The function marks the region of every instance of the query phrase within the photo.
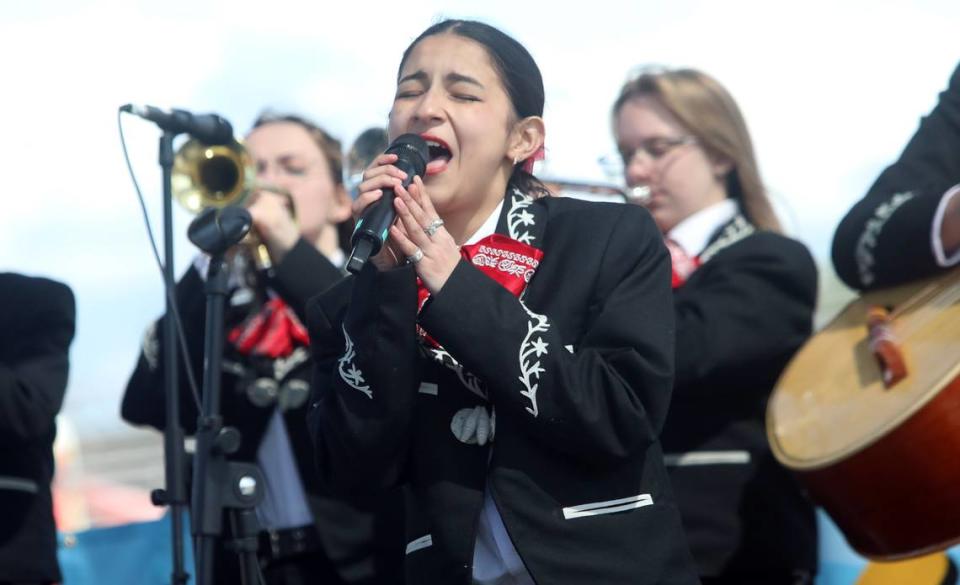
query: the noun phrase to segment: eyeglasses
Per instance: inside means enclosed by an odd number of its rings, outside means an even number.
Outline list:
[[[620,153],[621,160],[624,166],[628,166],[633,161],[640,152],[644,152],[654,161],[660,160],[676,147],[688,144],[693,144],[697,142],[695,138],[689,135],[678,137],[656,137],[645,140],[631,150],[621,150]]]
[[[676,147],[684,145],[697,143],[697,139],[690,135],[678,137],[655,137],[642,141],[640,145],[629,150],[621,149],[618,155],[609,155],[600,157],[598,161],[605,173],[611,178],[621,178],[625,170],[641,152],[646,153],[650,160],[656,162],[660,160]]]

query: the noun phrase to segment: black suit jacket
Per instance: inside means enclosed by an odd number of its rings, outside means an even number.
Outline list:
[[[943,270],[937,263],[932,249],[931,238],[935,213],[943,195],[951,188],[960,184],[960,68],[958,66],[934,110],[922,120],[920,126],[897,161],[882,173],[865,196],[843,218],[834,236],[832,256],[837,273],[846,284],[857,289],[880,288],[928,276]]]
[[[774,461],[765,436],[766,401],[782,369],[810,334],[817,290],[816,267],[807,249],[798,242],[770,232],[757,231],[741,214],[719,230],[700,256],[704,263],[674,294],[677,322],[677,374],[673,400],[662,438],[669,471],[691,547],[702,576],[733,575],[763,572],[788,574],[794,569],[816,570],[816,528],[813,508],[790,473]]]
[[[228,341],[224,351],[221,406],[224,423],[236,427],[242,434],[243,441],[233,460],[256,462],[257,452],[276,404],[257,405],[248,394],[255,378],[275,378],[282,394],[299,385],[305,392],[299,405],[283,411],[284,420],[295,459],[325,552],[343,578],[359,583],[383,582],[384,573],[399,570],[399,553],[391,554],[387,548],[401,546],[399,528],[394,526],[397,514],[374,515],[379,503],[370,501],[346,503],[343,498],[330,498],[318,483],[305,417],[312,366],[310,351],[300,348],[285,359],[273,360],[242,355]],[[162,430],[165,425],[163,362],[163,319],[159,319],[149,331],[136,367],[128,383],[121,408],[123,419],[135,424],[146,424]],[[304,321],[307,300],[340,280],[343,273],[302,238],[275,267],[276,273],[270,284]],[[204,283],[196,269],[191,267],[175,289],[195,378],[199,386],[202,380],[204,324],[206,313]],[[198,411],[188,385],[183,361],[179,359],[180,422],[189,435],[196,431]],[[227,310],[226,323],[228,330],[249,314],[249,308]],[[396,533],[397,543],[392,543],[392,533]]]
[[[534,579],[541,584],[676,584],[697,582],[661,457],[658,439],[669,403],[673,370],[673,327],[668,256],[650,216],[640,208],[549,197],[533,200],[514,190],[506,196],[497,231],[542,250],[545,255],[521,300],[466,261],[460,262],[438,295],[430,299],[417,319],[417,282],[411,265],[379,273],[372,265],[323,294],[309,309],[309,326],[317,360],[313,407],[309,415],[322,481],[340,490],[376,493],[398,483],[408,485],[407,580],[412,585],[470,583],[477,524],[485,489],[491,490],[511,539]],[[456,438],[450,427],[458,412],[479,407],[495,414],[494,441],[483,446]],[[433,349],[419,342],[414,330],[418,322],[444,349]]]
[[[61,406],[66,388],[68,371],[68,349],[74,335],[75,321],[75,301],[71,291],[65,284],[42,278],[35,278],[3,272],[0,276],[0,581],[55,582],[61,579],[56,554],[56,535],[50,488],[54,467],[52,447],[56,433],[55,418]]]

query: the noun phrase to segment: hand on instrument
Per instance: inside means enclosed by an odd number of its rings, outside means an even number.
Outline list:
[[[299,229],[289,207],[289,199],[282,195],[261,189],[254,197],[248,208],[253,220],[253,228],[267,248],[274,263],[279,263],[283,257],[296,243],[300,237]]]

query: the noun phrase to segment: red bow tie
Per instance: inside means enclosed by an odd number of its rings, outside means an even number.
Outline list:
[[[675,289],[683,285],[696,269],[700,267],[701,262],[698,256],[690,257],[679,244],[671,239],[665,237],[664,241],[671,255],[672,267],[672,287]]]
[[[474,244],[461,246],[461,256],[468,262],[518,297],[525,289],[544,256],[542,251],[529,245],[499,234],[491,234]],[[422,309],[430,294],[418,277],[418,311]],[[436,347],[440,346],[424,331],[418,326],[418,332],[427,342]]]
[[[274,359],[289,356],[297,345],[309,345],[308,332],[291,308],[278,296],[266,302],[258,313],[248,318],[229,332],[228,339],[241,354],[266,356]]]

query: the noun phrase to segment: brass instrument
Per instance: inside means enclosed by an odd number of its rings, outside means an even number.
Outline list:
[[[556,177],[541,177],[542,181],[554,196],[564,196],[593,201],[603,201],[644,205],[648,202],[650,195],[650,188],[646,186],[638,186],[626,189],[613,183],[580,181]]]
[[[221,208],[232,205],[245,205],[254,193],[261,190],[277,193],[286,198],[290,212],[294,213],[293,199],[289,191],[280,187],[261,183],[256,180],[256,169],[249,152],[239,140],[227,145],[209,145],[192,138],[183,144],[176,153],[171,178],[173,197],[188,211],[196,214],[209,207]],[[268,251],[256,233],[251,230],[242,242],[249,251],[258,270],[269,270],[272,265]]]

